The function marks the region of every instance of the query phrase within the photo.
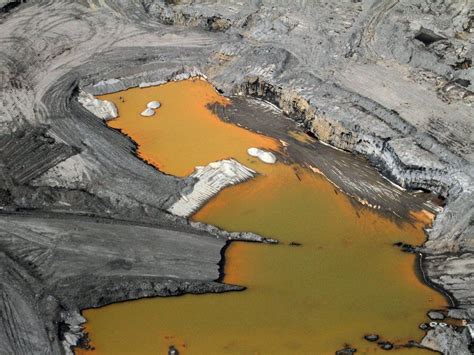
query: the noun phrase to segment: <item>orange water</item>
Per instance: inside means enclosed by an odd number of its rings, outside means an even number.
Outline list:
[[[101,97],[115,103],[120,114],[118,118],[107,123],[110,127],[119,129],[139,144],[138,155],[157,167],[163,172],[179,176],[186,176],[193,172],[195,166],[206,165],[210,162],[229,157],[246,158],[246,149],[241,148],[254,146],[272,149],[278,149],[278,142],[270,138],[259,135],[219,120],[207,109],[206,105],[212,103],[228,104],[228,99],[221,96],[207,83],[201,80],[174,82],[165,85],[144,89],[137,88]],[[146,103],[153,100],[159,100],[162,104],[153,117],[143,117],[139,114],[146,108]]]
[[[192,218],[233,231],[250,231],[281,240],[282,244],[278,246],[233,242],[226,252],[225,282],[248,286],[246,291],[226,294],[159,298],[122,303],[83,312],[88,320],[87,329],[98,354],[165,354],[169,345],[173,345],[184,354],[332,354],[347,343],[357,348],[359,353],[386,353],[375,345],[362,339],[364,334],[377,333],[383,339],[398,343],[421,339],[423,333],[418,328],[419,323],[427,320],[425,314],[428,310],[447,307],[443,297],[420,282],[415,273],[415,256],[398,251],[392,244],[399,241],[420,245],[424,239],[421,223],[392,220],[358,204],[333,188],[324,178],[296,165],[266,165],[245,154],[248,147],[255,146],[278,151],[280,147],[277,141],[222,122],[205,107],[210,103],[230,104],[203,80],[170,83],[155,88],[135,89],[103,97],[116,102],[121,117],[108,123],[113,127],[121,129],[139,144],[139,155],[167,173],[182,176],[190,173],[196,165],[203,165],[219,159],[233,157],[261,174],[249,182],[225,189]],[[138,114],[150,100],[159,100],[163,105],[152,118],[143,118]],[[402,354],[426,352],[419,349],[395,350]],[[286,245],[292,241],[302,243],[299,247]]]

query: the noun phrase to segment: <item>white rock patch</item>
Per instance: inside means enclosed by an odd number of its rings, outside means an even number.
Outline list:
[[[155,112],[154,110],[160,107],[161,107],[161,103],[157,101],[151,101],[147,103],[147,109],[141,112],[141,116],[148,117],[154,116]]]
[[[259,158],[262,162],[269,164],[274,164],[276,161],[276,157],[273,153],[256,148],[253,147],[248,149],[248,154],[251,156]]]
[[[148,108],[146,109],[140,113],[140,115],[146,117],[150,117],[154,115],[155,113],[154,109]]]
[[[148,82],[141,82],[139,85],[140,88],[144,88],[152,86],[156,86],[161,85],[166,83],[166,81],[162,80],[158,80],[160,81]]]
[[[149,108],[152,109],[156,109],[160,107],[161,106],[160,102],[156,101],[152,101],[147,104],[148,109]]]
[[[167,210],[173,214],[178,216],[187,217],[191,215],[203,205],[207,201],[217,194],[220,191],[226,187],[242,182],[249,179],[255,175],[255,171],[250,169],[233,159],[228,159],[211,163],[205,167],[196,167],[196,171],[191,176],[197,179],[192,191],[186,195],[182,195],[180,199]]]
[[[261,152],[261,150],[256,148],[249,148],[248,150],[248,154],[254,157],[258,157],[260,152]]]
[[[83,106],[85,108],[92,113],[102,119],[105,120],[113,119],[118,117],[118,112],[115,104],[109,101],[96,99],[94,96],[82,90],[81,90],[78,97],[78,100]]]

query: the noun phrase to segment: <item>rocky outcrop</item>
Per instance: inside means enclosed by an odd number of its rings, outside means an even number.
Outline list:
[[[168,210],[172,214],[182,217],[189,217],[209,200],[226,187],[243,182],[255,176],[256,172],[233,159],[229,159],[211,163],[204,167],[196,167],[196,170],[190,177],[194,184],[188,185],[186,189],[181,189],[181,198],[172,205]]]
[[[169,25],[182,25],[194,27],[199,27],[211,31],[225,31],[230,28],[234,19],[232,11],[224,11],[221,13],[213,11],[211,8],[190,2],[182,2],[176,1],[173,7],[171,7],[165,2],[149,0],[144,0],[143,5],[146,12],[164,24]]]
[[[189,225],[198,230],[204,231],[216,236],[218,239],[223,237],[229,241],[243,241],[263,243],[270,244],[278,244],[278,240],[270,238],[266,238],[254,233],[248,232],[228,232],[220,229],[214,226],[206,224],[200,222],[188,221]]]
[[[452,355],[456,354],[463,355],[468,355],[473,353],[466,348],[465,343],[469,344],[471,340],[467,329],[465,329],[461,332],[458,332],[449,327],[439,327],[439,326],[428,331],[426,336],[422,339],[421,345],[426,347],[440,352],[444,354]]]
[[[402,63],[406,63],[420,71],[416,75],[428,72],[434,73],[446,79],[439,87],[440,91],[445,90],[447,85],[458,85],[462,91],[465,87],[473,91],[473,75],[471,67],[473,52],[472,39],[473,27],[473,7],[465,3],[454,1],[441,2],[419,1],[392,1],[382,5],[374,1],[367,8],[366,12],[358,20],[352,30],[351,37],[348,47],[348,55],[366,55],[368,51],[373,55],[388,58],[393,58]],[[464,90],[464,94],[452,101],[463,100],[467,103],[472,103],[469,92]],[[391,40],[387,41],[389,35]]]
[[[96,116],[104,120],[114,119],[118,117],[117,107],[110,101],[96,99],[93,95],[81,90],[78,96],[78,101],[89,111]]]

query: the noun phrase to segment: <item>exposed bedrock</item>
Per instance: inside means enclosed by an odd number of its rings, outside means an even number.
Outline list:
[[[89,111],[96,116],[105,120],[113,119],[118,117],[118,112],[115,104],[109,101],[96,99],[94,96],[81,90],[78,96],[78,101]],[[154,113],[152,109],[149,108],[147,109]]]
[[[462,332],[457,332],[449,327],[439,327],[439,326],[434,329],[429,330],[421,343],[421,345],[426,347],[443,353],[450,354],[459,354],[466,355],[473,354],[469,350],[465,348],[464,344],[471,342],[469,331],[466,327]]]
[[[0,244],[2,252],[0,256],[2,279],[1,285],[2,297],[0,316],[4,325],[0,331],[0,352],[5,354],[62,353],[58,344],[68,339],[75,339],[75,343],[66,344],[65,349],[75,344],[82,337],[80,323],[73,327],[64,325],[65,321],[83,309],[101,306],[115,302],[145,297],[179,295],[185,293],[223,292],[243,288],[214,282],[220,275],[219,265],[220,251],[227,241],[199,233],[192,233],[146,225],[134,225],[129,222],[102,220],[97,218],[60,215],[13,214],[3,216],[0,221]]]
[[[321,140],[339,148],[364,155],[386,176],[403,187],[411,189],[422,189],[434,191],[449,199],[446,208],[439,214],[429,233],[429,239],[422,250],[428,255],[444,255],[436,258],[436,263],[431,262],[434,258],[426,257],[425,264],[427,273],[435,283],[442,285],[467,307],[468,312],[473,313],[472,293],[474,282],[470,269],[474,248],[473,228],[474,210],[473,185],[473,167],[469,157],[463,157],[460,151],[456,152],[439,143],[435,137],[411,125],[395,113],[357,96],[344,96],[350,103],[332,99],[330,104],[326,99],[333,96],[340,88],[323,84],[313,90],[301,93],[296,90],[284,89],[281,81],[270,78],[263,80],[261,76],[250,76],[237,91],[269,100],[279,106],[289,117],[294,117]],[[449,285],[439,277],[440,273],[434,270],[442,259],[447,263],[449,258],[450,266],[443,269],[447,274],[454,273],[456,277],[450,277]],[[373,112],[367,109],[359,110],[357,102],[364,101],[363,106],[373,106]],[[289,74],[288,66],[282,73],[283,77]],[[470,142],[472,129],[466,139]],[[298,83],[304,88],[312,84],[305,84]],[[379,120],[377,127],[373,127],[374,121]],[[465,254],[463,258],[469,262],[460,259],[460,254]],[[457,289],[465,290],[458,294]]]
[[[256,172],[250,169],[244,165],[233,159],[229,159],[210,163],[206,166],[197,167],[194,173],[189,176],[196,182],[187,191],[181,190],[181,198],[167,210],[174,215],[184,217],[190,217],[210,199],[226,187],[248,180],[255,176]]]
[[[78,102],[80,90],[95,95],[205,74],[216,87],[227,95],[244,94],[268,100],[325,143],[364,156],[388,178],[407,189],[427,189],[446,197],[445,209],[437,215],[424,247],[423,270],[428,280],[450,293],[456,303],[451,315],[473,320],[473,264],[474,242],[472,64],[473,23],[472,4],[468,1],[269,1],[166,1],[86,0],[80,1],[0,1],[0,32],[0,138],[3,148],[0,152],[0,207],[0,233],[1,306],[0,353],[61,353],[79,338],[80,309],[138,297],[233,290],[237,287],[217,283],[221,250],[228,239],[259,238],[251,234],[232,235],[202,224],[195,224],[164,213],[194,182],[190,179],[180,179],[161,173],[134,156],[135,143],[112,129]],[[363,183],[359,189],[343,167],[331,173],[339,188],[353,195],[366,194],[371,205],[387,206],[387,201],[405,201],[388,182],[379,181],[374,189]],[[468,333],[430,332],[424,344],[446,353],[467,354]],[[367,176],[363,169],[351,164],[356,176]]]

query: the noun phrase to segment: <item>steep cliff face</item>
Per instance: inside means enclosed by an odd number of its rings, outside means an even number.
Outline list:
[[[434,191],[445,197],[455,200],[460,194],[469,192],[472,185],[472,169],[468,161],[458,156],[438,143],[432,136],[418,132],[417,128],[411,125],[396,114],[380,107],[372,111],[356,104],[356,100],[361,99],[354,95],[350,104],[338,106],[340,98],[334,100],[333,107],[323,101],[336,87],[310,92],[308,96],[291,89],[282,89],[282,82],[276,81],[272,84],[256,76],[252,76],[237,88],[237,92],[266,99],[280,107],[286,114],[305,126],[321,140],[335,147],[364,155],[387,176],[402,187],[413,189],[424,189]],[[382,113],[388,116],[377,115]]]
[[[447,205],[437,216],[432,227],[428,231],[428,239],[423,248],[423,266],[428,277],[432,282],[442,287],[453,295],[456,306],[464,310],[463,317],[472,318],[474,310],[472,293],[474,282],[470,268],[472,264],[474,247],[474,206],[472,165],[467,161],[457,158],[450,161],[445,158],[452,155],[451,151],[446,151],[429,135],[418,135],[416,129],[407,130],[412,134],[405,134],[387,124],[379,124],[376,130],[369,126],[364,127],[360,119],[355,125],[337,112],[337,116],[318,115],[318,106],[311,106],[310,102],[319,102],[314,96],[308,99],[293,93],[289,94],[278,88],[253,76],[251,79],[239,87],[239,91],[266,99],[278,105],[290,117],[294,117],[303,124],[321,140],[339,148],[364,155],[386,176],[401,186],[410,189],[421,189],[434,191],[447,198]],[[400,120],[399,124],[406,127],[406,123]],[[442,158],[436,154],[441,150]],[[430,150],[431,145],[437,148]]]

